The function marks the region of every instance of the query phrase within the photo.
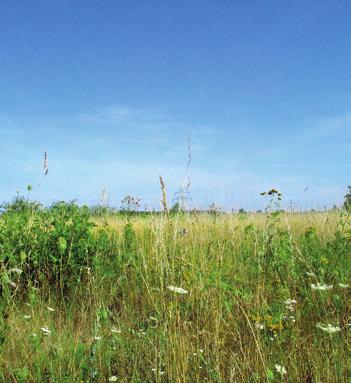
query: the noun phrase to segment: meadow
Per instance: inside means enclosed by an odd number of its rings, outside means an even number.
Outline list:
[[[148,214],[97,212],[71,203],[59,202],[46,209],[21,197],[3,206],[0,221],[1,298],[0,337],[0,382],[158,382],[243,382],[343,383],[350,382],[350,303],[351,237],[349,213],[345,210],[320,212],[285,212],[273,208],[264,213],[226,214],[215,212],[172,213],[168,211]]]

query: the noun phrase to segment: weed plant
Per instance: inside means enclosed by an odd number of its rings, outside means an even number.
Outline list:
[[[60,202],[46,208],[18,197],[14,202],[3,206],[0,219],[1,309],[0,336],[0,382],[9,382],[165,382],[292,382],[349,383],[350,286],[351,250],[349,214],[345,212],[283,213],[273,204],[263,214],[190,214],[184,213],[143,215],[110,213],[107,208],[93,215],[88,208]]]

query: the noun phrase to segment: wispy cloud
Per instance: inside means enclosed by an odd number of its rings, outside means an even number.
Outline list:
[[[319,118],[314,121],[310,121],[306,123],[307,126],[303,135],[304,142],[310,142],[315,140],[319,140],[318,141],[331,138],[337,135],[344,137],[351,137],[351,113],[349,114],[344,114],[337,116],[323,118]]]
[[[50,165],[49,174],[42,185],[37,197],[46,202],[56,199],[75,199],[83,203],[98,203],[101,189],[105,187],[109,190],[111,203],[118,206],[121,198],[126,194],[135,194],[142,198],[144,203],[158,207],[159,193],[158,175],[162,174],[165,178],[170,199],[181,185],[186,173],[187,151],[187,135],[189,130],[191,137],[191,194],[195,206],[207,207],[210,202],[215,201],[226,207],[262,208],[263,202],[259,196],[260,192],[271,187],[276,187],[283,191],[285,200],[298,199],[305,202],[311,197],[302,191],[307,184],[322,204],[342,197],[342,170],[339,163],[329,164],[330,176],[324,180],[318,173],[315,162],[321,154],[314,152],[321,147],[320,142],[315,145],[314,135],[328,142],[329,137],[344,132],[351,117],[347,116],[313,123],[302,134],[295,137],[285,136],[273,143],[265,139],[245,142],[245,135],[237,138],[244,146],[231,139],[238,133],[233,131],[227,136],[223,130],[189,123],[185,118],[174,117],[158,109],[136,108],[118,105],[99,108],[92,111],[49,120],[39,119],[21,121],[17,125],[9,118],[3,118],[1,146],[4,166],[0,170],[2,186],[0,199],[12,198],[16,189],[24,190],[28,182],[38,186],[42,171],[42,157],[44,150],[48,152]],[[320,137],[317,125],[324,132]],[[329,188],[332,177],[335,186]],[[307,147],[312,155],[306,152]],[[341,175],[338,179],[337,170]]]

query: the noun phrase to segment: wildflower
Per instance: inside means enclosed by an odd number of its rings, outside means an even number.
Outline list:
[[[346,284],[340,283],[338,284],[340,288],[348,288],[349,286],[349,284]]]
[[[282,375],[282,376],[287,374],[286,368],[285,367],[278,364],[274,364],[276,365],[274,366],[276,371],[281,375]]]
[[[161,370],[157,371],[158,370],[155,368],[153,368],[150,370],[156,373],[157,372],[160,374],[158,375],[164,375],[165,373],[165,372]]]
[[[23,318],[29,320],[27,319],[31,319],[31,316],[29,315],[23,315]]]
[[[312,272],[306,272],[306,275],[313,277],[317,276]]]
[[[287,299],[284,303],[289,306],[293,304],[297,304],[297,301],[294,299]]]
[[[262,324],[258,322],[256,322],[255,325],[256,329],[261,330],[265,329],[264,328],[264,324]]]
[[[175,292],[179,294],[187,294],[188,292],[188,291],[180,287],[177,287],[170,285],[166,287],[168,288],[166,289],[170,289],[168,290]]]
[[[99,341],[103,338],[100,336],[96,336],[95,335],[94,340]]]
[[[47,307],[48,311],[53,312],[56,310],[50,307]]]
[[[315,290],[329,290],[333,288],[333,285],[331,285],[321,284],[317,282],[317,284],[311,284],[311,288]]]
[[[291,311],[294,311],[294,304],[297,304],[297,301],[294,299],[288,299],[284,302],[286,306],[286,310],[287,309]]]
[[[110,382],[117,382],[117,377],[115,376],[111,376],[109,379]]]
[[[44,326],[41,328],[43,335],[47,336],[51,335],[51,332],[48,328],[48,326]]]
[[[10,270],[9,268],[9,273],[17,273],[19,276],[22,272],[22,270],[18,268],[11,268]]]
[[[319,323],[315,326],[318,328],[330,334],[332,334],[341,331],[341,328],[338,326],[333,326],[330,324],[324,325]]]
[[[268,327],[269,327],[270,330],[274,332],[275,335],[277,331],[279,331],[283,330],[283,326],[284,327],[282,322],[280,321],[281,322],[274,323],[270,323]]]

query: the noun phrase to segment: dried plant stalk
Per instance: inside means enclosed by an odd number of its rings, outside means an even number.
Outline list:
[[[166,189],[165,184],[161,175],[159,175],[160,183],[162,194],[161,204],[162,204],[164,212],[168,214],[168,206],[167,202]]]
[[[48,160],[47,153],[45,150],[44,155],[44,160],[43,165],[44,175],[47,175],[48,173],[49,168],[48,167]]]

